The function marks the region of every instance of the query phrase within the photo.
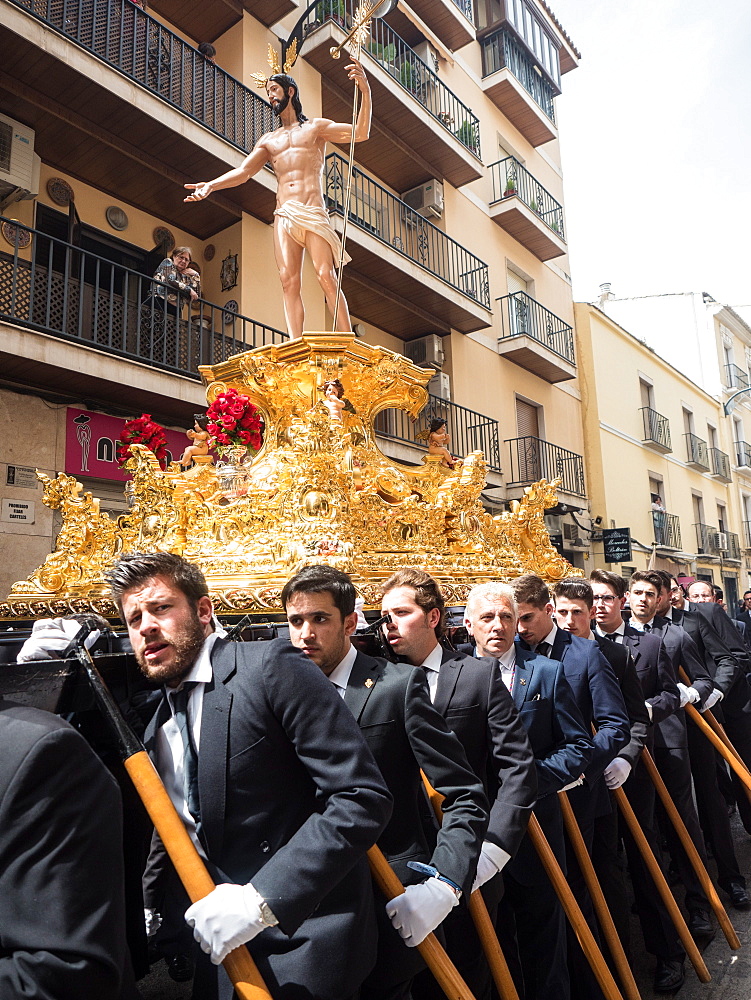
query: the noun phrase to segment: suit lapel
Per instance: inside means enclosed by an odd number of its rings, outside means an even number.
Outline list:
[[[384,668],[377,660],[358,652],[348,681],[344,700],[359,723],[366,704],[378,680],[382,677]]]
[[[643,633],[633,628],[627,624],[623,636],[629,641],[625,643],[631,651],[635,665],[639,661],[641,654],[639,648],[640,640]]]
[[[515,642],[515,657],[516,663],[512,688],[512,696],[515,706],[519,709],[523,704],[529,691],[534,669],[535,654],[530,650],[525,649]]]
[[[220,858],[222,853],[225,814],[227,761],[229,757],[229,731],[232,696],[225,683],[235,673],[238,644],[224,642],[220,639],[215,642],[211,657],[213,679],[204,689],[198,769],[199,791],[202,821],[202,835],[211,857]],[[214,778],[210,783],[206,778],[209,774]]]
[[[459,657],[446,649],[443,653],[434,702],[435,707],[441,714],[445,714],[457,684],[462,667],[463,657]]]

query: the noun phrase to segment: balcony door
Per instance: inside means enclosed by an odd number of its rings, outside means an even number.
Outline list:
[[[519,336],[532,333],[530,326],[532,319],[528,303],[529,283],[514,272],[508,269],[507,274],[507,284],[509,296],[509,317],[511,336]]]
[[[542,465],[540,449],[539,407],[517,397],[516,401],[517,441],[517,457],[519,465],[518,481],[524,483],[534,482],[542,478]]]

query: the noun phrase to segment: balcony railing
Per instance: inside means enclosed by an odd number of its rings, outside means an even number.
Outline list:
[[[744,389],[749,388],[749,373],[734,364],[725,364],[725,384],[727,388]]]
[[[650,407],[642,407],[643,423],[644,434],[643,441],[656,444],[661,448],[667,451],[672,451],[670,427],[668,419]]]
[[[14,222],[20,231],[31,233],[31,261],[18,254],[0,254],[0,321],[12,323],[130,360],[144,362],[179,375],[199,379],[198,365],[216,364],[237,353],[268,344],[285,342],[287,334],[199,298],[190,305],[185,300],[180,317],[164,308],[164,296],[170,289],[149,277]]]
[[[751,447],[744,441],[736,441],[736,454],[738,466],[747,467],[751,467]]]
[[[732,480],[730,459],[728,455],[715,447],[710,447],[709,451],[712,475],[730,482]]]
[[[727,546],[725,552],[727,559],[737,560],[741,560],[741,553],[740,540],[738,534],[733,532],[726,532]]]
[[[560,239],[565,240],[563,214],[563,208],[537,180],[513,157],[508,157],[490,165],[492,184],[492,196],[491,205],[509,197],[516,196],[534,212]]]
[[[434,70],[380,17],[370,22],[370,36],[363,49],[383,67],[400,86],[415,98],[434,119],[479,158],[481,154],[479,119],[440,79]],[[302,28],[303,38],[324,23],[331,22],[349,30],[355,22],[355,15],[361,0],[321,0],[307,16]]]
[[[244,151],[252,149],[259,137],[276,126],[269,102],[218,67],[208,62],[200,53],[129,0],[10,0],[177,108],[196,119]]]
[[[707,443],[696,435],[692,433],[686,433],[684,436],[686,441],[687,451],[687,463],[708,471],[710,467],[709,462]]]
[[[560,490],[579,496],[585,496],[585,482],[582,456],[550,443],[537,437],[527,436],[508,440],[510,453],[511,481],[507,482],[508,487],[529,485],[543,478],[549,481],[559,477],[562,481]]]
[[[516,292],[499,298],[501,321],[501,339],[522,336],[529,336],[571,363],[575,365],[573,330],[571,326],[524,292]]]
[[[718,531],[715,527],[702,523],[697,523],[694,525],[696,532],[697,544],[697,548],[700,553],[711,555],[719,555],[721,550],[718,543]]]
[[[488,266],[359,169],[354,168],[349,211],[350,222],[367,232],[463,294],[486,308],[490,309]],[[343,216],[346,184],[346,159],[339,154],[333,153],[326,157],[326,190],[327,206],[330,211]]]
[[[747,550],[751,550],[751,521],[743,521],[743,530],[744,548]]]
[[[523,48],[509,32],[502,29],[482,39],[483,78],[507,67],[554,125],[555,123],[554,99],[556,92],[552,85],[541,75],[534,62]]]
[[[453,0],[454,5],[474,24],[475,23],[474,16],[473,0]]]
[[[501,473],[500,441],[497,421],[471,410],[435,396],[430,396],[416,423],[402,410],[388,409],[378,415],[375,422],[376,433],[382,437],[414,445],[426,450],[425,438],[432,419],[439,418],[446,420],[450,436],[449,450],[456,456],[464,456],[476,450],[483,451],[489,470]]]
[[[653,523],[654,539],[656,545],[666,547],[681,549],[681,532],[679,519],[677,515],[652,509],[651,514]]]

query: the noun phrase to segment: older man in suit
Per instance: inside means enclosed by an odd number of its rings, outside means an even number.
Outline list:
[[[374,658],[357,651],[349,639],[358,623],[355,611],[356,591],[348,575],[337,569],[321,564],[304,568],[286,583],[281,593],[293,643],[323,671],[353,713],[394,799],[392,818],[377,843],[407,889],[405,894],[387,902],[378,897],[376,912],[379,925],[378,962],[361,989],[360,1000],[409,1000],[411,980],[425,966],[415,948],[438,925],[471,889],[488,817],[487,801],[481,780],[470,770],[462,746],[431,702],[424,671],[419,667]],[[443,798],[443,822],[431,847],[423,829],[419,807],[424,795],[420,770]],[[437,873],[427,878],[409,863],[427,864]],[[488,841],[485,852],[501,854],[500,849]]]
[[[56,716],[0,699],[0,996],[9,999],[48,1000],[62,996],[116,1000],[137,995],[126,966],[121,799],[116,783],[79,733]]]
[[[439,640],[444,630],[445,601],[436,582],[422,570],[408,569],[396,573],[385,582],[381,610],[390,615],[384,631],[389,645],[400,659],[425,669],[432,702],[462,743],[472,770],[484,782],[491,806],[488,830],[478,864],[478,883],[494,882],[488,889],[491,908],[498,897],[495,876],[518,851],[537,792],[534,757],[526,734],[508,690],[504,686],[495,660],[458,654],[443,647]],[[462,973],[485,991],[489,986],[488,974],[467,911],[460,906],[444,924],[450,954]],[[439,996],[440,990],[423,975],[415,981],[414,997]]]
[[[534,811],[563,870],[567,867],[562,818],[557,792],[580,782],[594,748],[565,677],[562,664],[526,649],[514,641],[518,611],[513,589],[503,583],[480,584],[469,593],[464,621],[476,644],[477,655],[497,658],[505,686],[509,689],[532,744],[538,776],[538,800]],[[517,958],[525,997],[569,997],[569,984],[565,918],[560,904],[529,837],[525,836],[517,855],[504,870],[505,894],[500,906],[498,928],[508,959]]]
[[[212,603],[199,568],[174,554],[136,554],[123,556],[110,572],[110,582],[142,671],[152,680],[164,685],[165,699],[145,732],[146,744],[188,832],[220,884],[185,913],[197,940],[216,966],[234,948],[247,944],[275,999],[306,997],[337,1000],[355,995],[375,960],[376,934],[366,850],[378,839],[391,814],[391,798],[353,717],[316,665],[284,640],[253,644],[229,644],[211,632]],[[217,980],[215,967],[202,962],[196,970],[194,997],[231,997],[233,990],[226,975]]]

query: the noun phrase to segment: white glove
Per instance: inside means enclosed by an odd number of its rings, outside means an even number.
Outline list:
[[[653,707],[651,703],[645,700],[645,705],[648,712],[649,717],[649,721],[651,724],[653,717]]]
[[[162,916],[155,909],[145,906],[144,911],[145,929],[147,938],[153,937],[162,925]]]
[[[476,873],[471,892],[476,891],[499,872],[510,859],[510,854],[491,842],[483,842],[477,865]]]
[[[582,785],[584,780],[583,775],[577,779],[571,782],[559,790],[564,792],[568,791]]]
[[[710,709],[724,698],[724,693],[718,688],[714,688],[711,693],[707,697],[705,703],[699,711],[703,713]]]
[[[623,785],[631,773],[632,766],[628,761],[621,757],[615,757],[604,771],[603,774],[607,787],[611,790],[615,790]]]
[[[251,884],[241,885],[227,883],[218,885],[210,894],[190,906],[185,914],[185,921],[194,929],[194,937],[206,954],[210,954],[212,963],[218,966],[230,952],[241,945],[250,942],[269,925],[264,920],[260,907],[261,897]]]
[[[404,893],[394,898],[386,904],[386,911],[393,925],[408,947],[417,947],[440,924],[459,901],[453,889],[446,883],[435,877],[430,877],[424,883],[406,886]]]
[[[81,628],[81,622],[59,618],[37,620],[33,625],[32,634],[22,647],[17,658],[17,662],[26,662],[36,660],[59,658],[60,653],[68,647]],[[101,633],[97,630],[93,630],[85,641],[86,648],[90,649],[99,637]]]
[[[699,692],[695,687],[686,685],[679,681],[677,683],[681,698],[680,707],[683,708],[687,703],[694,704],[701,700],[701,696]]]

